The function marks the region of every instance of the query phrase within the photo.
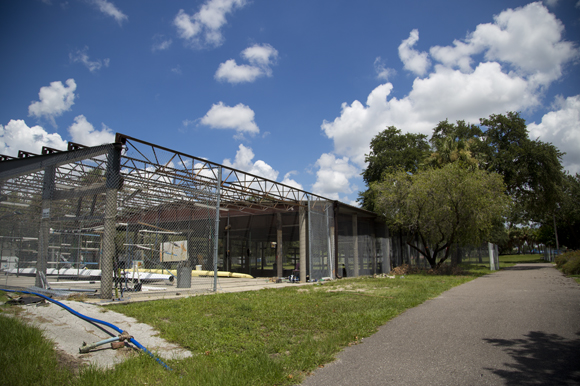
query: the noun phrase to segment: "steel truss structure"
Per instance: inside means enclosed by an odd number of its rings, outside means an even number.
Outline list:
[[[200,271],[194,283],[207,290],[216,290],[218,271],[273,277],[291,276],[301,281],[389,272],[391,251],[385,228],[377,223],[375,214],[300,189],[118,133],[115,143],[92,147],[71,143],[66,151],[44,147],[40,155],[20,151],[18,158],[0,156],[0,210],[2,247],[24,256],[19,246],[26,239],[27,251],[35,251],[28,262],[36,267],[36,286],[44,285],[47,268],[74,265],[99,267],[101,278],[101,297],[110,298],[119,281],[127,278],[126,270],[137,262],[152,275],[159,273],[179,279],[180,272]]]

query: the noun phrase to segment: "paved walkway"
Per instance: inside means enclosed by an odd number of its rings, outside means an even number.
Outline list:
[[[377,333],[358,345],[349,347],[339,354],[336,361],[318,370],[302,384],[307,386],[410,385],[580,385],[580,286],[572,279],[565,277],[550,264],[521,264],[514,267],[482,277],[448,291],[440,296],[404,313],[381,327]]]

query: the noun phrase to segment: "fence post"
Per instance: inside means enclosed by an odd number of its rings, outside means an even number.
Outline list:
[[[495,266],[494,251],[494,247],[492,243],[488,243],[488,249],[490,265],[490,270],[495,270],[498,268]]]
[[[218,263],[219,236],[220,207],[221,187],[222,173],[222,169],[220,165],[218,168],[218,179],[216,189],[217,196],[216,205],[216,215],[214,231],[214,251],[213,255],[214,273],[214,282],[213,291],[217,292]]]

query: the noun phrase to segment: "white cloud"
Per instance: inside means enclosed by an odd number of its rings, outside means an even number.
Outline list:
[[[486,60],[502,62],[513,66],[520,76],[525,76],[532,85],[546,87],[552,82],[562,76],[562,66],[579,56],[579,52],[573,43],[562,40],[564,25],[539,2],[535,2],[514,10],[509,9],[494,17],[494,23],[480,24],[473,33],[469,34],[465,41],[454,41],[454,47],[433,47],[430,52],[433,58],[450,67],[456,66],[466,73],[471,69],[472,55],[483,53]]]
[[[404,68],[419,76],[423,76],[427,71],[430,65],[430,62],[428,58],[428,53],[424,52],[419,52],[411,48],[415,45],[419,38],[419,33],[417,29],[411,31],[409,38],[403,41],[398,48],[400,58],[404,65]]]
[[[166,37],[162,35],[156,34],[153,38],[152,50],[153,52],[160,51],[168,50],[172,43],[172,39],[166,38]]]
[[[242,51],[241,56],[251,64],[246,64],[238,65],[233,58],[221,64],[215,74],[215,79],[221,81],[226,81],[230,83],[254,82],[258,77],[265,76],[272,76],[271,66],[276,63],[278,55],[278,51],[268,44],[260,45],[256,44]]]
[[[195,14],[190,16],[181,8],[174,20],[174,24],[178,30],[179,36],[189,42],[192,46],[200,48],[206,46],[219,47],[223,42],[223,37],[220,29],[227,23],[225,16],[238,8],[242,8],[248,3],[247,0],[208,0],[201,6],[199,11]]]
[[[566,153],[563,158],[563,165],[571,174],[580,173],[580,95],[565,98],[561,97],[557,97],[555,104],[556,110],[545,114],[539,124],[533,123],[529,124],[528,129],[532,139],[538,138],[542,141],[551,143],[556,146],[559,150]]]
[[[92,124],[87,121],[84,115],[75,116],[74,122],[68,129],[70,135],[73,142],[88,146],[95,146],[108,143],[113,143],[115,140],[115,135],[110,128],[103,124],[102,125],[102,130],[100,131],[95,130]]]
[[[388,80],[395,75],[396,75],[396,70],[392,68],[387,68],[384,63],[381,57],[377,57],[375,60],[374,65],[375,71],[377,74],[377,79],[379,79],[387,81]]]
[[[121,25],[123,21],[128,20],[128,17],[121,11],[112,3],[106,0],[93,0],[93,4],[102,12],[108,16],[112,17]]]
[[[242,51],[241,56],[247,60],[253,65],[262,68],[267,72],[270,66],[276,63],[278,55],[278,51],[268,44],[256,44],[250,47],[249,47]]]
[[[549,7],[554,7],[558,5],[559,0],[543,0],[544,4]]]
[[[320,169],[314,187],[327,195],[352,192],[353,188],[349,180],[357,177],[365,166],[364,155],[370,153],[369,144],[372,138],[387,127],[393,125],[405,132],[430,134],[439,121],[446,119],[451,121],[462,120],[477,123],[480,118],[499,113],[530,110],[541,105],[543,92],[550,83],[561,78],[563,67],[578,58],[580,52],[572,43],[562,40],[562,24],[540,3],[534,3],[514,10],[509,9],[494,17],[494,24],[480,24],[464,41],[455,41],[453,46],[430,48],[431,57],[438,62],[432,68],[428,66],[428,57],[411,49],[418,39],[418,33],[412,32],[399,48],[401,58],[406,68],[421,76],[423,69],[431,69],[424,77],[415,79],[411,90],[406,96],[399,98],[389,97],[394,86],[390,83],[379,85],[370,93],[365,104],[355,99],[351,104],[343,103],[340,115],[332,121],[323,121],[321,128],[326,136],[334,141],[333,155],[325,154],[317,165]],[[340,166],[346,169],[328,167],[330,155],[341,161]],[[566,109],[562,108],[559,114],[570,113],[572,101],[567,100]],[[476,55],[483,55],[486,61],[474,62]],[[355,173],[344,165],[355,168]]]
[[[275,170],[268,164],[261,160],[253,162],[254,154],[251,148],[247,147],[242,144],[240,144],[233,163],[230,159],[223,160],[223,165],[226,166],[268,179],[275,181],[278,176],[279,172]]]
[[[302,185],[290,177],[293,175],[299,173],[296,171],[292,171],[285,174],[283,179],[281,183],[300,190],[304,190]]]
[[[355,190],[349,180],[354,177],[360,174],[360,170],[349,163],[348,157],[338,158],[332,154],[325,153],[321,155],[316,164],[318,168],[317,175],[317,180],[313,186],[313,193],[332,199],[339,199],[339,192],[346,194],[351,193]]]
[[[239,134],[247,133],[253,135],[259,133],[259,129],[254,120],[255,113],[252,109],[245,105],[241,104],[231,107],[224,105],[222,101],[217,104],[214,104],[212,107],[200,121],[201,124],[209,126],[215,129],[233,129]]]
[[[0,125],[0,154],[12,156],[17,156],[19,150],[31,152],[39,155],[43,146],[63,150],[67,150],[67,142],[63,140],[58,133],[48,133],[40,126],[28,127],[24,120],[10,120],[8,124],[4,126]]]
[[[258,67],[243,64],[239,66],[234,59],[230,59],[225,62],[220,64],[214,76],[216,80],[225,81],[235,84],[235,83],[252,82],[257,78],[263,74],[262,70]]]
[[[34,116],[38,118],[44,117],[50,121],[54,127],[56,126],[55,117],[61,116],[63,112],[68,111],[74,103],[76,86],[75,80],[71,78],[66,81],[67,88],[59,81],[51,82],[49,86],[42,87],[39,92],[39,97],[40,101],[32,102],[29,107],[29,116]]]
[[[76,52],[69,54],[70,61],[74,63],[82,63],[88,68],[90,72],[94,72],[99,70],[103,67],[109,67],[110,59],[99,60],[93,61],[90,60],[88,54],[88,47],[86,47],[82,50],[76,50]]]

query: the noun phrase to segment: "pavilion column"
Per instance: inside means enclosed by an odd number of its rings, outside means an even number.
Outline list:
[[[372,252],[372,265],[373,275],[377,275],[377,254],[376,237],[374,227],[373,230],[371,234]]]
[[[307,269],[306,269],[307,245],[308,241],[307,236],[307,222],[306,209],[302,205],[299,210],[299,227],[300,249],[300,256],[299,263],[300,265],[299,270],[300,282],[305,283],[306,281]]]
[[[282,220],[282,216],[281,212],[276,214],[277,236],[277,244],[276,255],[277,269],[276,276],[280,279],[283,275],[283,243]]]
[[[44,171],[44,176],[42,198],[42,209],[39,236],[39,247],[36,265],[35,287],[46,288],[47,283],[46,276],[49,247],[50,219],[51,214],[50,211],[55,186],[56,166],[48,166]]]
[[[110,150],[107,156],[106,183],[106,191],[104,220],[103,247],[101,263],[101,298],[106,299],[112,298],[113,260],[116,252],[115,238],[116,232],[117,198],[118,191],[122,186],[122,180],[120,172],[120,161],[122,146],[119,144]]]
[[[354,268],[354,277],[358,277],[359,275],[359,259],[358,236],[358,217],[356,213],[352,215],[352,224],[353,242],[353,246]]]

